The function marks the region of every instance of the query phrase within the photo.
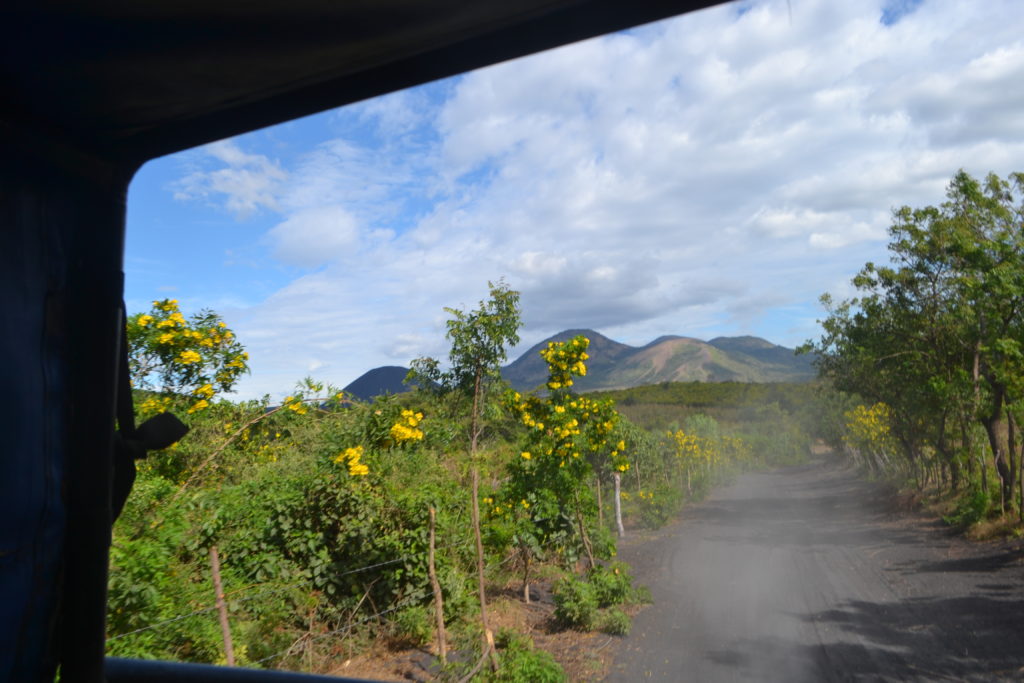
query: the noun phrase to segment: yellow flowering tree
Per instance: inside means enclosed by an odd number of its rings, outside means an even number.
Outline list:
[[[891,430],[892,411],[887,404],[880,402],[869,406],[859,405],[845,413],[847,432],[843,439],[848,450],[874,473],[881,472],[889,463],[891,455],[898,453],[897,444]]]
[[[753,459],[750,445],[744,440],[721,433],[717,422],[709,416],[698,414],[688,418],[683,428],[666,433],[670,448],[682,477],[685,478],[687,493],[692,496],[696,488],[700,492],[706,490],[716,472],[724,466],[741,465]]]
[[[241,375],[248,372],[248,355],[231,330],[215,311],[203,310],[187,318],[181,313],[177,299],[155,300],[150,311],[130,316],[127,322],[127,335],[130,371],[134,388],[155,390],[164,394],[175,394],[192,398],[189,412],[203,411],[217,394],[231,390]]]
[[[587,554],[591,567],[595,564],[595,552],[588,533],[585,518],[592,516],[593,501],[590,489],[585,483],[592,477],[595,457],[605,458],[616,472],[625,472],[630,466],[625,454],[626,444],[616,435],[620,418],[611,400],[594,400],[573,394],[574,378],[586,375],[588,338],[579,336],[562,343],[553,342],[540,352],[548,366],[547,396],[523,396],[517,392],[510,392],[507,398],[508,406],[528,430],[518,454],[507,466],[510,476],[497,495],[498,501],[491,509],[492,518],[508,517],[507,525],[512,529],[510,541],[519,549],[523,561],[524,595],[528,589],[530,559],[552,549],[570,561],[576,548]]]

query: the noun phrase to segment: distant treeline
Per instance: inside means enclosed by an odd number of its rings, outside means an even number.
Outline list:
[[[603,398],[613,398],[621,412],[634,422],[648,429],[665,429],[693,414],[706,414],[727,422],[747,421],[748,414],[773,403],[790,415],[805,413],[808,407],[816,402],[819,390],[816,384],[798,383],[695,382],[667,382],[612,391],[593,392]]]

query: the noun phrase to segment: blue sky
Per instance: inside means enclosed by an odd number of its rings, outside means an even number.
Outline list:
[[[636,346],[668,333],[699,337],[752,334],[792,347],[816,335],[820,293],[849,296],[849,278],[868,260],[883,261],[891,208],[940,203],[946,184],[959,167],[977,175],[1024,170],[1024,19],[1019,1],[896,0],[892,1],[765,0],[723,6],[562,48],[157,159],[140,169],[129,190],[126,297],[130,312],[145,310],[154,298],[177,297],[186,313],[209,307],[221,313],[250,351],[253,374],[239,383],[238,397],[283,396],[306,374],[343,386],[371,367],[445,354],[443,306],[471,306],[486,295],[487,281],[503,277],[524,296],[523,350],[550,334],[569,327],[589,327]]]

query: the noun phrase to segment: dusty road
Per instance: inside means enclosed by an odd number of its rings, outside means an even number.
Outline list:
[[[956,681],[1024,680],[1024,555],[1019,544],[971,544],[918,517],[890,514],[876,487],[836,468],[819,464],[771,473],[750,474],[685,512],[683,520],[663,534],[624,545],[622,555],[635,566],[638,579],[651,588],[655,603],[636,617],[632,634],[623,640],[607,681],[787,681],[907,680]]]

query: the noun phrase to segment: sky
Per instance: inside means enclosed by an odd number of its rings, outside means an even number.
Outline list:
[[[892,208],[940,204],[949,181],[960,167],[977,177],[1024,170],[1024,11],[1019,0],[752,0],[724,5],[508,62],[153,160],[140,170],[130,186],[127,217],[126,298],[129,312],[145,311],[154,299],[177,298],[186,315],[208,307],[220,313],[250,353],[251,374],[239,382],[235,398],[285,395],[306,375],[342,387],[375,366],[404,365],[418,356],[447,357],[444,307],[473,308],[500,277],[522,294],[522,340],[510,359],[558,330],[587,327],[637,347],[667,333],[701,338],[752,334],[791,348],[819,335],[820,294],[851,297],[850,279],[867,261],[884,262]]]

